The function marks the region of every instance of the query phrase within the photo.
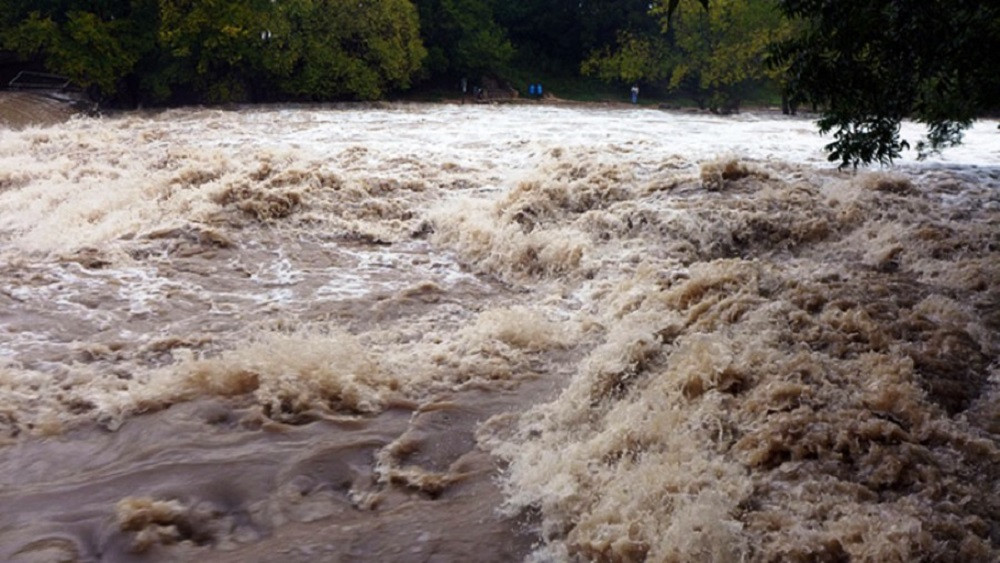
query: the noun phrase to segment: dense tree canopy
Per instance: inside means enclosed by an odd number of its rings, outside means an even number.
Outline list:
[[[691,3],[684,4],[672,20],[675,42],[678,55],[670,75],[670,87],[679,88],[686,84],[696,96],[707,97],[709,106],[727,111],[737,109],[751,87],[766,80],[776,80],[778,76],[774,69],[764,64],[764,58],[770,45],[789,31],[790,23],[779,11],[775,0],[716,0],[708,11]],[[665,2],[661,0],[655,5],[653,13],[667,17]]]
[[[82,2],[70,0],[2,0],[0,6],[0,46],[40,58],[48,68],[66,76],[78,84],[89,86],[106,93],[115,91],[119,80],[133,71],[137,64],[152,51],[155,45],[156,0],[146,0]]]
[[[421,35],[428,51],[427,67],[428,73],[461,76],[494,72],[501,72],[507,68],[515,51],[505,31],[495,20],[491,3],[479,0],[415,0],[421,21]]]
[[[960,142],[963,130],[977,117],[1000,107],[1000,3],[963,0],[520,0],[9,0],[0,0],[0,48],[71,79],[100,99],[116,104],[295,100],[376,99],[407,88],[419,80],[452,81],[457,77],[574,76],[582,72],[617,83],[650,82],[716,110],[734,110],[750,92],[780,92],[821,110],[820,129],[833,135],[830,158],[844,165],[891,161],[911,144],[899,135],[901,119],[912,118],[927,124],[928,136],[913,145],[922,154]]]
[[[157,39],[163,50],[165,64],[159,71],[160,96],[168,95],[176,88],[204,94],[212,102],[246,98],[244,76],[259,52],[261,43],[258,36],[267,16],[268,0],[253,0],[245,3],[209,2],[194,0],[159,0],[160,23]]]
[[[584,72],[596,74],[606,79],[620,79],[627,82],[642,81],[652,82],[665,81],[671,90],[684,92],[696,99],[700,105],[726,111],[737,109],[750,88],[764,81],[778,79],[780,72],[764,64],[765,53],[773,42],[789,33],[791,25],[778,9],[777,0],[714,0],[709,11],[693,1],[677,5],[669,0],[657,0],[651,4],[650,16],[657,18],[660,25],[658,33],[643,36],[627,33],[620,36],[616,47],[596,52],[583,64]]]
[[[419,69],[426,52],[420,39],[416,8],[407,0],[290,0],[280,3],[278,23],[284,23],[287,37],[270,35],[261,51],[277,50],[278,69],[286,64],[286,73],[276,72],[279,90],[289,94],[314,100],[336,98],[378,99],[390,90],[408,87]]]
[[[873,162],[888,163],[910,144],[899,136],[901,119],[911,117],[928,125],[928,138],[916,145],[922,154],[960,142],[963,132],[979,114],[1000,105],[1000,3],[971,0],[782,0],[781,4],[786,13],[803,21],[800,32],[777,48],[778,60],[788,65],[791,90],[824,108],[820,124],[821,132],[834,132],[835,141],[828,147],[831,160],[839,160],[843,166]]]
[[[821,111],[820,132],[833,133],[834,141],[827,146],[831,160],[848,167],[875,162],[888,164],[911,145],[899,136],[902,119],[911,118],[928,125],[928,137],[913,144],[921,156],[962,141],[962,132],[979,116],[1000,106],[1000,5],[996,2],[923,0],[655,0],[650,13],[662,22],[658,34],[620,33],[616,47],[593,53],[582,69],[607,79],[667,81],[670,88],[688,90],[693,96],[707,95],[711,106],[733,106],[748,85],[764,80],[774,83],[794,100],[810,102]]]
[[[110,98],[155,101],[231,101],[286,98],[325,99],[377,99],[390,90],[408,87],[419,70],[426,52],[420,40],[417,12],[410,0],[143,0],[91,2],[68,0],[41,2],[0,0],[2,23],[0,42],[4,48],[42,59],[49,70],[66,75],[76,83]]]

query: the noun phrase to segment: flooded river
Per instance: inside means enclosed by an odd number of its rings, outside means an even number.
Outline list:
[[[0,506],[0,561],[809,561],[995,561],[1000,555],[1000,139],[995,122],[979,123],[964,145],[924,163],[904,159],[894,170],[837,171],[828,165],[811,121],[762,113],[729,118],[628,108],[538,106],[375,105],[172,110],[71,119],[58,124],[0,128]]]

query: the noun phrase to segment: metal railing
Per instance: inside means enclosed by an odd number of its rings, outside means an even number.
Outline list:
[[[12,89],[26,89],[64,90],[70,86],[71,80],[63,76],[53,74],[30,71],[21,71],[8,83],[8,87]]]

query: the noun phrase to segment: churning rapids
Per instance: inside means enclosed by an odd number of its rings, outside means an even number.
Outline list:
[[[728,118],[627,108],[536,106],[380,105],[173,110],[0,130],[0,560],[8,561],[721,561],[997,561],[1000,557],[1000,138],[995,121],[977,124],[960,147],[926,162],[904,161],[892,170],[837,171],[825,162],[820,138],[809,120],[754,113]]]

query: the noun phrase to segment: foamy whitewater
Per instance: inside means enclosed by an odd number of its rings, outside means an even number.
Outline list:
[[[921,163],[908,156],[891,170],[838,171],[827,163],[812,121],[766,113],[726,117],[630,108],[515,105],[379,105],[181,110],[117,115],[0,132],[0,506],[0,561],[912,561],[998,561],[1000,556],[1000,139],[995,120],[976,124],[962,146]]]

